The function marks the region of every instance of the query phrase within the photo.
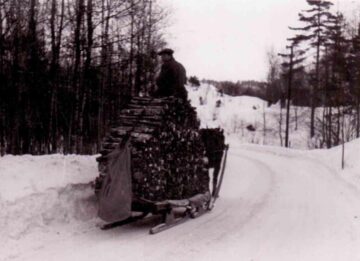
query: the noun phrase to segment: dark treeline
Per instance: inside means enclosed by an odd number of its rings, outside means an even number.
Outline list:
[[[251,96],[260,98],[267,101],[269,105],[279,102],[281,102],[282,106],[285,107],[286,97],[286,88],[283,86],[279,88],[283,83],[283,79],[277,78],[273,80],[266,82],[250,80],[246,81],[236,81],[238,82],[226,81],[202,80],[202,82],[214,85],[221,92],[228,95],[233,96]],[[303,88],[294,88],[292,96],[293,104],[300,106],[310,106],[310,103],[308,97],[310,90]],[[293,85],[298,86],[302,86],[302,79],[297,76],[294,81]],[[280,69],[280,63],[279,66]]]
[[[106,131],[115,121],[119,110],[129,101],[129,97],[142,93],[147,94],[153,90],[153,79],[157,65],[156,50],[164,45],[160,32],[165,15],[153,0],[38,0],[0,0],[0,150],[2,155],[9,153],[13,154],[73,153],[96,153],[101,139]]]
[[[214,85],[218,90],[225,94],[232,96],[242,96],[242,95],[259,97],[260,98],[267,99],[266,90],[267,83],[266,82],[254,81],[251,80],[247,81],[239,81],[235,82],[227,81],[202,80],[202,82]]]
[[[332,3],[328,1],[307,0],[309,8],[299,13],[300,27],[290,27],[294,37],[289,38],[287,47],[288,55],[283,55],[281,60],[273,50],[268,53],[269,68],[268,79],[268,92],[274,102],[284,96],[289,104],[307,106],[311,107],[310,124],[310,136],[320,140],[319,146],[330,147],[337,145],[356,137],[360,137],[360,24],[352,23],[346,20],[341,12],[332,12]],[[308,60],[300,59],[301,64],[295,64],[296,58],[296,53],[307,56]],[[293,70],[294,66],[298,66],[299,70]]]

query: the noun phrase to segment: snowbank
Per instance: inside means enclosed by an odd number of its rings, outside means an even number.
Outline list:
[[[309,155],[323,162],[332,169],[338,172],[341,178],[342,178],[360,190],[360,138],[352,141],[345,144],[344,155],[344,169],[342,169],[342,145],[326,150],[315,150],[310,152]]]
[[[360,139],[357,139],[352,141],[345,144],[345,150],[344,148],[345,158],[345,168],[348,169],[358,170],[360,175]],[[321,153],[323,157],[324,158],[336,169],[340,169],[341,167],[341,163],[342,147],[341,145],[328,150],[317,150],[317,153]]]
[[[69,224],[87,221],[96,217],[96,203],[93,191],[90,183],[94,180],[97,175],[97,169],[95,157],[91,156],[60,155],[34,156],[27,155],[23,156],[13,156],[10,155],[0,158],[0,174],[1,178],[0,189],[0,225],[1,237],[9,238],[17,240],[27,235],[33,230],[47,231],[53,225]]]
[[[97,173],[97,166],[95,161],[95,157],[72,155],[56,155],[34,156],[29,155],[17,156],[8,155],[0,158],[0,168],[1,182],[0,186],[1,190],[0,194],[2,199],[8,201],[13,201],[20,198],[28,196],[35,193],[40,193],[45,191],[50,188],[62,188],[70,184],[88,183],[96,177]]]

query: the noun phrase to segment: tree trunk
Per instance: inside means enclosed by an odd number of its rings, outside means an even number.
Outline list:
[[[134,26],[135,22],[134,7],[134,0],[132,0],[131,3],[130,20],[131,18],[130,31],[130,45],[129,64],[129,87],[131,91],[131,96],[135,96],[134,84],[133,81],[134,81],[133,76],[133,69],[134,51]]]
[[[357,94],[356,101],[356,138],[359,138],[360,136],[360,99],[359,94]]]
[[[50,68],[51,95],[50,102],[49,134],[50,138],[51,152],[54,153],[58,152],[58,145],[57,147],[58,139],[58,132],[59,134],[58,125],[58,111],[57,106],[58,102],[57,98],[59,80],[58,80],[60,53],[61,44],[62,40],[62,35],[64,19],[65,5],[65,0],[61,0],[61,9],[59,27],[57,32],[56,23],[56,18],[58,14],[57,5],[58,5],[57,0],[52,0],[51,15],[50,19],[51,39],[51,44],[52,56]]]
[[[76,153],[79,148],[78,144],[82,142],[82,136],[81,129],[79,129],[79,125],[81,114],[82,103],[81,94],[82,83],[80,80],[81,51],[81,31],[83,18],[85,10],[84,4],[84,0],[77,0],[76,5],[75,17],[76,21],[75,29],[74,34],[74,43],[75,55],[73,75],[73,79],[72,84],[75,91],[75,111],[74,109],[75,116],[72,123],[75,134],[73,138],[71,148],[72,146],[72,152]],[[69,135],[72,136],[72,134]]]
[[[4,42],[3,29],[3,4],[4,3],[0,2],[0,82],[2,83],[0,87],[0,156],[2,156],[6,153],[5,144],[5,130],[6,126],[5,121],[5,102],[3,101],[5,94],[5,89],[7,88],[7,84],[6,84],[4,71],[3,67],[4,57],[4,50],[3,46]]]
[[[283,146],[283,142],[282,129],[282,123],[283,119],[282,110],[282,106],[280,102],[279,106],[280,104],[280,111],[279,126],[279,134],[280,142],[280,146]]]
[[[345,167],[345,141],[346,143],[345,138],[345,117],[344,108],[343,106],[342,112],[342,116],[341,133],[342,145],[342,149],[341,166],[343,170]]]
[[[294,48],[295,47],[291,46],[290,60],[290,64],[288,80],[287,100],[286,122],[285,144],[285,147],[289,147],[289,129],[290,111],[290,107],[291,99],[292,93],[291,95],[292,90],[292,86],[293,70],[293,66]]]

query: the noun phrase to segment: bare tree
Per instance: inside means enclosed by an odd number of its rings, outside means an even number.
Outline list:
[[[151,74],[156,70],[157,64],[153,54],[155,49],[164,44],[161,33],[163,14],[156,1],[134,0],[121,1],[101,0],[78,0],[74,1],[58,0],[0,0],[0,100],[0,152],[17,154],[26,153],[38,154],[52,152],[79,153],[94,153],[98,151],[101,138],[106,130],[116,122],[116,116],[132,95],[138,95],[141,89],[147,91],[148,86],[153,86]]]

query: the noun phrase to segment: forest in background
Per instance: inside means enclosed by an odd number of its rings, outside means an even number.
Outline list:
[[[101,0],[0,0],[0,154],[33,154],[62,153],[93,154],[98,151],[100,142],[108,128],[116,121],[116,115],[132,96],[151,92],[154,74],[158,65],[156,51],[165,45],[161,35],[167,13],[159,7],[155,0],[125,0],[119,1]]]
[[[267,52],[268,72],[266,82],[252,81],[240,81],[236,82],[226,81],[202,80],[202,82],[214,85],[222,93],[234,96],[244,95],[257,97],[267,101],[269,105],[280,102],[280,117],[279,122],[285,121],[285,139],[284,146],[289,147],[291,112],[292,107],[296,112],[298,107],[310,107],[309,137],[313,139],[319,139],[319,147],[330,148],[360,137],[360,23],[358,18],[360,14],[360,9],[355,17],[347,17],[335,9],[332,2],[324,0],[306,0],[308,8],[299,12],[298,17],[298,26],[288,26],[292,36],[287,39],[287,44],[281,53],[271,47]]]
[[[283,53],[278,53],[274,50],[269,50],[268,55],[267,100],[274,103],[280,99],[286,100],[286,129],[285,146],[289,146],[289,131],[290,110],[293,105],[309,106],[311,110],[309,132],[311,138],[316,134],[321,136],[321,145],[328,148],[342,144],[352,139],[360,137],[360,22],[356,19],[351,20],[338,11],[334,11],[333,2],[321,0],[307,0],[308,8],[298,14],[299,26],[288,26],[293,36],[287,39],[287,44]],[[318,116],[317,110],[321,111],[321,117]]]

